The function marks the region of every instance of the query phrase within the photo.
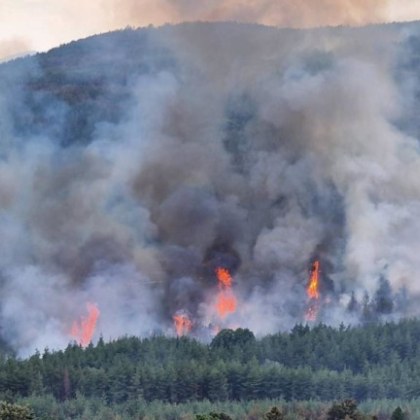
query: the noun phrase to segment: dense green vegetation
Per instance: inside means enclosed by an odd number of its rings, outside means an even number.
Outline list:
[[[212,419],[216,418],[212,414],[222,414],[233,420],[277,420],[274,416],[270,417],[266,414],[273,413],[273,407],[282,415],[281,419],[290,420],[324,420],[328,419],[328,414],[337,406],[343,405],[347,402],[329,403],[316,401],[298,402],[287,402],[283,400],[266,400],[235,402],[231,401],[217,402],[202,401],[179,404],[173,404],[156,401],[148,403],[140,399],[122,404],[109,405],[100,399],[89,399],[79,395],[75,399],[58,402],[51,397],[42,397],[36,396],[20,399],[19,404],[7,404],[7,408],[12,408],[15,414],[19,413],[22,409],[26,412],[36,412],[33,418],[46,420],[55,419],[70,419],[100,420],[123,419],[166,420],[181,419],[185,420]],[[362,419],[371,420],[375,417],[380,420],[415,419],[420,418],[420,400],[405,401],[397,400],[381,400],[379,401],[368,401],[359,405],[356,412]],[[14,420],[22,419],[15,415]]]
[[[100,340],[96,346],[91,345],[85,350],[72,343],[65,351],[38,353],[24,361],[6,355],[1,359],[0,382],[0,399],[13,402],[23,401],[38,413],[53,408],[58,412],[65,407],[80,407],[76,411],[88,409],[94,412],[111,407],[134,414],[150,406],[166,407],[172,403],[192,404],[196,401],[215,403],[226,401],[242,403],[255,400],[312,401],[326,402],[351,398],[359,401],[395,399],[414,400],[420,397],[420,345],[420,320],[405,320],[398,323],[376,324],[353,328],[342,327],[337,329],[323,325],[312,327],[298,325],[289,333],[280,333],[257,340],[249,330],[223,330],[207,345],[189,338],[169,338],[160,336],[144,339],[129,337],[106,343]]]

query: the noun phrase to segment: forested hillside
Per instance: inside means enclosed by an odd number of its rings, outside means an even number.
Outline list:
[[[0,65],[0,235],[3,244],[0,261],[0,411],[28,408],[39,419],[192,419],[202,414],[204,419],[345,419],[377,418],[383,420],[420,417],[420,351],[419,290],[420,186],[419,181],[420,23],[380,25],[359,28],[281,29],[249,24],[223,23],[191,23],[158,28],[126,29],[89,38]]]
[[[192,336],[206,340],[214,328],[246,327],[260,336],[292,328],[295,324],[309,320],[337,326],[342,322],[388,321],[417,316],[416,252],[418,166],[416,154],[418,82],[419,23],[395,24],[353,28],[328,28],[304,31],[233,23],[191,23],[157,28],[127,29],[90,37],[49,51],[0,65],[0,197],[0,235],[7,244],[0,258],[0,346],[7,346],[22,356],[32,355],[36,348],[64,349],[72,337],[72,325],[85,316],[87,306],[94,304],[98,313],[97,327],[91,337],[95,342],[102,333],[105,341],[125,335],[147,337],[156,333],[174,335],[173,317],[180,313],[190,318]],[[227,314],[218,312],[218,269],[229,271],[233,304]],[[320,275],[315,294],[308,299],[308,271],[317,260]],[[360,194],[352,188],[361,181],[364,187]]]
[[[64,351],[54,352],[45,351],[26,360],[19,360],[12,357],[3,357],[0,372],[0,399],[17,400],[28,397],[28,401],[36,401],[36,408],[46,410],[60,403],[82,398],[100,401],[100,405],[132,407],[136,402],[189,403],[201,401],[220,402],[229,400],[241,402],[267,399],[289,401],[330,401],[351,398],[359,401],[393,399],[414,400],[420,397],[419,377],[420,373],[420,320],[406,320],[397,324],[369,325],[364,327],[335,329],[322,325],[311,328],[299,324],[289,333],[280,333],[257,340],[249,330],[223,330],[208,345],[186,338],[168,338],[161,336],[145,339],[129,337],[106,343],[102,341],[85,349],[73,344]]]

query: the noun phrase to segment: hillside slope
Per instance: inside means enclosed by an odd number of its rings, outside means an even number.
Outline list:
[[[38,348],[65,348],[93,307],[96,315],[86,342],[119,337],[186,334],[208,343],[221,328],[250,328],[258,337],[291,329],[298,323],[338,325],[390,321],[419,315],[420,184],[417,180],[420,166],[418,105],[420,88],[419,78],[420,28],[418,23],[303,31],[230,23],[194,23],[157,28],[129,29],[95,36],[39,54],[0,65],[0,236],[4,244],[0,257],[0,339],[21,356],[29,356]],[[181,315],[185,329],[177,333],[174,323]]]

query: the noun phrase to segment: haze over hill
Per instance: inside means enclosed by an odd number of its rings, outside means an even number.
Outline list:
[[[207,340],[215,327],[248,327],[258,335],[286,329],[305,319],[309,304],[306,290],[309,270],[315,259],[320,262],[320,286],[315,319],[330,323],[371,321],[417,314],[420,239],[419,130],[416,114],[418,91],[419,24],[378,25],[354,29],[285,30],[255,25],[224,23],[199,23],[107,33],[0,66],[0,151],[0,235],[3,244],[0,259],[0,323],[2,339],[23,355],[45,347],[64,347],[71,338],[71,325],[85,314],[88,301],[100,310],[95,338],[102,334],[106,338],[126,335],[173,334],[172,316],[180,311],[192,319],[192,334]],[[232,289],[238,307],[221,318],[217,312],[218,283],[214,271],[221,266],[233,275]]]
[[[0,7],[0,59],[22,52],[22,47],[27,51],[44,51],[63,43],[97,33],[118,29],[128,25],[139,26],[171,24],[189,21],[229,21],[256,23],[294,28],[348,25],[360,25],[376,23],[385,23],[420,19],[420,0],[279,0],[275,1],[265,0],[202,0],[198,1],[186,0],[91,0],[87,2],[80,0],[34,0],[28,1],[2,0]],[[2,54],[3,50],[8,50],[11,46],[16,49],[11,53]]]

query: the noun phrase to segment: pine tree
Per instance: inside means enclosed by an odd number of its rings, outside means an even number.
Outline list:
[[[346,419],[355,420],[361,420],[362,418],[361,414],[357,411],[357,403],[353,400],[345,400],[341,402],[333,404],[333,405],[329,410],[327,414],[327,420],[342,420]]]
[[[267,420],[284,420],[285,418],[284,414],[276,407],[272,407],[270,411],[265,414],[264,419]]]
[[[196,420],[232,420],[232,418],[226,414],[224,413],[218,413],[212,412],[208,414],[200,414],[196,415]]]
[[[359,303],[356,298],[355,295],[354,291],[353,291],[349,302],[347,306],[347,307],[348,312],[355,313],[353,312],[358,312],[359,308]]]
[[[391,419],[392,420],[405,420],[406,418],[405,414],[404,413],[401,408],[402,407],[397,407],[392,414]]]
[[[392,291],[389,282],[385,277],[381,276],[379,280],[379,285],[374,297],[374,306],[377,313],[382,314],[390,314],[392,311],[394,306],[393,301]]]

